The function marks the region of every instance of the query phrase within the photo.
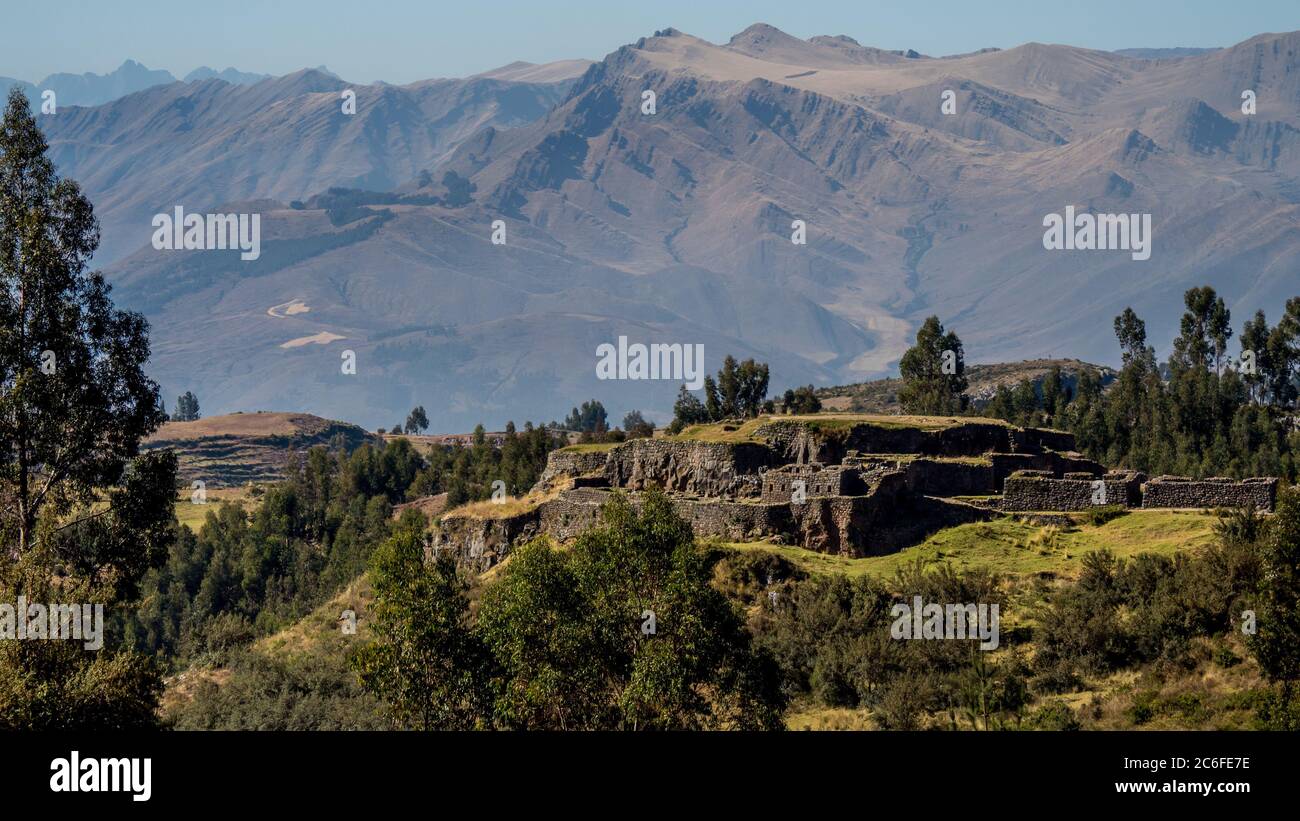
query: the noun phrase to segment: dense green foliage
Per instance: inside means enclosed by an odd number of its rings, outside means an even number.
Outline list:
[[[703,402],[685,387],[681,386],[674,408],[674,420],[669,429],[674,434],[687,425],[720,421],[728,419],[756,417],[760,412],[773,412],[773,403],[766,400],[769,381],[769,366],[751,358],[740,362],[730,355],[725,358],[716,376],[706,375],[703,381]]]
[[[1003,385],[981,413],[1020,424],[1047,425],[1074,432],[1081,451],[1106,464],[1142,470],[1150,475],[1173,474],[1196,476],[1279,476],[1295,482],[1300,464],[1300,432],[1294,407],[1300,356],[1300,297],[1289,300],[1282,321],[1270,329],[1261,311],[1246,323],[1239,338],[1243,354],[1235,361],[1227,361],[1230,313],[1212,288],[1189,289],[1184,298],[1185,310],[1169,361],[1160,366],[1146,340],[1145,323],[1129,308],[1114,321],[1124,365],[1112,384],[1104,388],[1099,374],[1085,368],[1070,391],[1057,368],[1038,386],[1026,379],[1013,389]]]
[[[740,613],[711,583],[713,562],[664,495],[650,491],[637,511],[621,496],[607,504],[602,525],[581,535],[571,550],[559,550],[543,539],[518,549],[500,579],[486,587],[476,618],[471,621],[466,590],[450,560],[424,564],[416,541],[401,533],[377,552],[371,569],[376,579],[378,640],[357,654],[355,662],[370,688],[387,702],[396,721],[421,727],[458,728],[476,726],[516,729],[676,729],[777,728],[783,706],[770,658],[754,649]]]
[[[378,446],[366,444],[351,453],[317,447],[291,468],[289,479],[266,490],[251,516],[240,505],[225,503],[208,514],[198,535],[184,529],[165,565],[146,575],[141,605],[124,620],[123,631],[130,644],[143,652],[159,652],[179,663],[207,656],[220,661],[230,650],[286,626],[318,606],[365,570],[373,550],[393,532],[392,506],[423,495],[448,492],[451,504],[490,498],[493,481],[501,480],[513,494],[534,484],[555,441],[546,430],[526,425],[523,434],[516,434],[512,423],[500,448],[488,444],[480,425],[471,447],[437,448],[425,459],[403,438]]]
[[[757,644],[773,653],[781,665],[785,689],[792,698],[807,697],[826,706],[872,707],[880,725],[888,729],[915,729],[926,712],[947,713],[953,725],[987,729],[1018,723],[1028,699],[1023,661],[1015,652],[994,663],[977,647],[978,640],[904,641],[891,638],[891,607],[897,601],[912,602],[914,595],[929,603],[976,603],[1006,605],[999,578],[982,571],[960,573],[946,566],[927,572],[920,563],[907,566],[892,579],[828,577],[796,578],[771,586],[754,623]]]
[[[1282,495],[1276,513],[1265,523],[1230,531],[1228,535],[1246,543],[1253,538],[1258,547],[1261,575],[1265,581],[1256,599],[1257,631],[1248,642],[1267,679],[1278,686],[1261,710],[1264,725],[1273,729],[1300,730],[1300,696],[1295,689],[1300,677],[1300,490],[1293,489]]]
[[[639,410],[633,410],[626,414],[623,421],[622,428],[628,438],[649,438],[653,436],[655,428],[654,423],[645,419]]]
[[[945,330],[937,316],[927,318],[917,333],[915,345],[904,353],[900,361],[900,371],[904,384],[897,395],[905,413],[929,415],[947,415],[957,413],[965,407],[964,391],[966,386],[963,344],[955,332]]]
[[[404,427],[405,433],[410,434],[420,434],[427,430],[429,426],[429,421],[425,410],[422,405],[414,407],[408,415]]]
[[[382,706],[361,686],[344,655],[329,648],[314,648],[298,653],[273,655],[246,648],[231,650],[226,662],[228,674],[220,684],[204,675],[204,670],[192,670],[187,675],[199,678],[190,697],[171,713],[175,728],[183,730],[252,730],[275,731],[338,730],[381,730],[392,726],[383,716]]]
[[[0,454],[0,600],[13,606],[20,596],[39,605],[112,605],[135,597],[142,574],[164,560],[175,530],[170,505],[177,463],[172,453],[140,454],[139,441],[165,421],[158,386],[143,373],[149,354],[147,323],[140,315],[115,309],[103,276],[85,269],[99,242],[99,229],[90,204],[74,181],[59,179],[47,154],[47,145],[20,91],[11,91],[0,125]],[[162,682],[154,661],[123,650],[113,641],[89,652],[80,640],[16,640],[12,610],[0,646],[0,729],[89,729],[152,726]]]
[[[523,495],[533,486],[544,468],[549,451],[564,443],[549,429],[526,422],[522,432],[517,431],[513,422],[508,422],[500,448],[488,442],[482,425],[476,426],[471,446],[438,449],[427,456],[427,466],[418,473],[407,494],[409,498],[447,492],[449,505],[454,506],[491,497],[494,482],[504,482],[505,492],[510,495]]]
[[[198,401],[195,395],[191,392],[187,391],[186,393],[178,397],[176,403],[175,408],[170,418],[173,421],[194,421],[200,419],[200,410]]]
[[[375,552],[370,565],[376,598],[371,617],[380,640],[358,649],[351,662],[367,690],[387,702],[394,726],[424,729],[471,729],[484,724],[490,702],[485,684],[491,660],[480,637],[471,629],[467,593],[469,584],[459,576],[454,558],[444,555],[431,562],[425,559],[422,517],[415,515]]]
[[[1300,670],[1300,489],[1283,491],[1276,515],[1265,518],[1249,510],[1224,513],[1217,528],[1217,542],[1199,553],[1168,556],[1144,553],[1123,561],[1106,551],[1087,553],[1079,580],[1054,586],[1019,588],[980,571],[960,573],[946,566],[926,570],[914,564],[890,579],[806,576],[774,556],[757,569],[752,554],[728,561],[727,586],[759,608],[751,623],[759,647],[772,651],[782,670],[783,686],[792,700],[832,707],[871,707],[876,723],[885,728],[915,728],[924,714],[946,717],[948,726],[1078,728],[1078,718],[1051,696],[1086,688],[1087,684],[1122,670],[1150,669],[1157,677],[1190,673],[1207,658],[1206,642],[1218,647],[1223,665],[1239,662],[1228,648],[1230,633],[1242,638],[1271,686],[1256,703],[1256,719],[1263,728],[1296,729],[1300,711],[1296,690]],[[995,654],[976,651],[972,641],[895,641],[890,638],[890,604],[917,596],[936,602],[988,602],[1030,609],[1031,627],[1003,628],[1003,645]],[[1142,724],[1151,707],[1138,700],[1130,720]]]
[[[810,385],[788,390],[784,393],[779,407],[782,413],[803,414],[812,414],[820,412],[822,405],[821,401],[816,395],[814,386]]]
[[[565,419],[562,426],[566,430],[585,433],[602,433],[608,430],[608,419],[606,410],[600,401],[593,399],[584,402],[580,408],[573,408],[571,412]]]

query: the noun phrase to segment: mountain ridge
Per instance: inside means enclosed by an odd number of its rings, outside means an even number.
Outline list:
[[[406,200],[360,205],[347,229],[331,225],[326,212],[273,208],[262,217],[270,242],[318,249],[280,265],[228,268],[199,281],[231,323],[208,332],[241,340],[222,356],[240,367],[211,363],[207,394],[280,407],[290,395],[324,403],[322,411],[381,424],[396,411],[445,396],[438,425],[452,429],[513,416],[555,418],[581,396],[600,396],[609,407],[664,414],[677,384],[598,382],[593,370],[594,347],[622,335],[662,342],[705,343],[710,371],[728,353],[771,361],[774,386],[858,381],[889,373],[921,319],[934,312],[960,333],[974,362],[1066,355],[1112,363],[1111,318],[1129,304],[1147,319],[1152,340],[1173,338],[1178,294],[1192,285],[1213,284],[1240,317],[1260,306],[1275,313],[1291,291],[1300,249],[1294,228],[1300,196],[1299,113],[1285,103],[1298,93],[1300,33],[1260,35],[1230,48],[1163,61],[1040,43],[952,58],[896,55],[865,63],[847,40],[809,44],[818,66],[791,64],[810,42],[753,27],[722,46],[669,29],[614,50],[565,87],[550,107],[527,122],[467,128],[434,166],[382,179]],[[1068,206],[1091,212],[1154,213],[1153,258],[1045,251],[1043,218]],[[197,304],[193,296],[153,307],[165,384],[196,368],[196,350],[175,337]],[[179,264],[144,250],[109,272],[131,295],[167,292]],[[381,371],[362,390],[323,371],[345,345]],[[298,297],[313,306],[288,341],[264,318],[265,308]],[[291,349],[318,358],[284,369],[280,345],[323,333],[347,339]],[[1257,115],[1242,115],[1239,91],[1249,82],[1258,94]],[[494,219],[507,225],[506,246],[490,243]],[[938,113],[944,90],[953,90],[957,114]],[[795,219],[806,223],[807,245],[790,243]],[[291,385],[257,383],[263,373],[285,372]],[[656,92],[656,113],[641,114],[646,89]],[[345,185],[372,187],[362,174]]]

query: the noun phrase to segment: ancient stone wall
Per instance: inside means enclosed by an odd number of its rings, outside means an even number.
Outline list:
[[[1144,485],[1142,506],[1148,508],[1182,508],[1253,507],[1258,510],[1271,511],[1275,505],[1278,482],[1277,478],[1253,478],[1240,481],[1224,478],[1194,480],[1181,477],[1162,476],[1151,479]]]
[[[717,499],[673,498],[674,509],[691,525],[698,538],[718,537],[730,541],[751,541],[772,538],[822,552],[851,556],[885,555],[915,544],[941,528],[988,517],[987,511],[909,491],[907,475],[901,470],[872,473],[862,495],[811,497],[802,503]],[[592,488],[566,489],[533,510],[507,517],[487,518],[454,514],[444,517],[432,534],[432,552],[449,551],[460,561],[480,572],[501,561],[512,548],[544,534],[559,541],[570,541],[600,522],[600,509],[612,496],[611,490]],[[629,492],[628,500],[636,508],[642,503],[640,492]]]
[[[905,477],[898,473],[866,496],[809,499],[806,503],[789,505],[795,530],[793,537],[796,544],[815,551],[855,557],[887,555],[922,542],[925,538],[943,528],[974,521],[987,520],[993,514],[972,506],[906,492]]]
[[[719,443],[658,439],[637,439],[604,450],[559,450],[549,453],[547,466],[537,486],[544,490],[560,480],[597,474],[606,476],[611,486],[637,490],[656,485],[672,492],[715,498],[747,498],[762,496],[761,471],[791,463],[835,465],[868,459],[873,454],[914,454],[936,456],[979,456],[995,454],[991,480],[985,468],[922,465],[914,470],[914,486],[918,492],[940,495],[995,493],[1011,470],[1028,467],[1052,469],[1056,474],[1069,470],[1088,470],[1101,474],[1102,466],[1073,454],[1053,453],[1042,449],[1073,447],[1072,435],[1048,430],[1011,428],[995,424],[967,423],[936,430],[868,424],[822,430],[803,422],[776,420],[760,426],[754,434],[767,443]],[[858,488],[841,486],[839,492],[846,494],[861,492]]]
[[[1101,477],[1107,469],[1101,464],[1076,454],[1047,451],[1042,453],[991,454],[987,457],[993,465],[995,491],[1002,491],[1005,479],[1016,472],[1024,470],[1044,471],[1055,478],[1060,478],[1067,472],[1086,472],[1095,477]]]
[[[610,496],[609,492],[600,490],[583,488],[563,491],[555,498],[541,504],[539,514],[541,531],[559,541],[567,541],[577,537],[582,532],[598,524],[600,507]]]
[[[1046,451],[1066,452],[1075,450],[1076,446],[1075,436],[1071,433],[1042,428],[1011,428],[1010,433],[1011,451],[1019,453],[1038,453]]]
[[[908,490],[915,493],[932,496],[981,495],[997,492],[993,465],[968,462],[937,461],[930,459],[916,459],[901,463],[907,478]]]
[[[1011,449],[1010,428],[1001,425],[980,423],[957,424],[943,429],[927,430],[917,427],[895,426],[866,422],[843,427],[827,427],[819,430],[816,426],[797,421],[775,420],[759,427],[754,435],[766,442],[786,461],[802,462],[815,461],[831,464],[840,462],[851,450],[865,454],[916,454],[940,456],[974,456],[992,452],[1006,452]]]
[[[640,506],[642,489],[661,487],[698,536],[747,541],[769,538],[824,552],[850,556],[882,555],[916,544],[938,529],[989,517],[997,503],[974,506],[943,497],[1001,493],[1001,511],[1077,511],[1107,505],[1134,507],[1225,507],[1251,505],[1267,511],[1274,507],[1277,479],[1195,481],[1176,477],[1147,478],[1132,471],[1112,471],[1073,452],[1074,437],[1060,432],[970,422],[933,430],[866,423],[820,429],[798,421],[776,420],[760,426],[755,434],[768,443],[724,443],[669,439],[636,439],[604,450],[553,450],[539,486],[566,482],[570,487],[532,510],[499,519],[446,515],[433,536],[433,550],[449,550],[472,567],[489,568],[514,546],[542,534],[567,542],[598,523],[600,508],[610,497],[610,487],[626,490],[633,506]],[[796,501],[795,482],[803,482],[803,501]]]
[[[1108,474],[1099,480],[1088,473],[1075,473],[1076,478],[1055,478],[1045,475],[1046,471],[1020,471],[1007,478],[1003,488],[1002,509],[1006,511],[1078,511],[1100,506],[1120,505],[1126,507],[1136,507],[1141,503],[1140,486],[1141,474]]]
[[[940,430],[924,430],[917,428],[857,425],[850,430],[845,446],[865,454],[872,453],[914,454],[956,456],[978,455],[986,452],[1007,450],[1007,432],[1004,427],[992,425],[965,425],[955,428]]]
[[[992,452],[1007,452],[1011,447],[1011,434],[1013,429],[1000,425],[992,424],[968,423],[934,431],[925,431],[926,439],[921,450],[917,452],[929,455],[956,456],[977,456]]]
[[[697,537],[717,537],[730,541],[754,541],[791,532],[790,505],[755,502],[680,500],[674,503],[676,511],[691,524]]]
[[[958,512],[907,492],[906,477],[900,471],[877,475],[865,495],[811,498],[800,504],[749,501],[673,499],[675,510],[691,524],[698,538],[718,537],[731,541],[749,541],[779,537],[813,550],[852,556],[888,554],[915,543],[939,528],[982,515],[965,505]],[[564,491],[541,506],[538,531],[564,542],[599,523],[599,508],[612,495],[607,491],[581,489]],[[635,492],[628,497],[633,506],[640,506],[641,496]]]
[[[899,470],[874,475],[865,495],[808,498],[806,502],[789,504],[793,527],[792,537],[797,544],[815,551],[848,556],[870,555],[871,551],[893,552],[879,543],[878,532],[882,524],[890,520],[899,501],[907,492],[905,475]]]
[[[836,438],[828,436],[814,427],[800,422],[777,420],[762,424],[754,432],[755,437],[765,442],[775,455],[779,463],[793,463],[804,464],[812,462],[839,463],[844,453],[843,442]]]
[[[557,449],[548,453],[546,466],[537,484],[538,490],[550,487],[560,480],[596,473],[603,473],[609,456],[609,450],[573,450]]]
[[[787,503],[796,500],[798,490],[804,498],[861,494],[866,491],[858,469],[839,465],[824,466],[818,463],[788,465],[766,471],[762,475],[762,500],[771,503]]]
[[[672,503],[677,513],[690,523],[697,537],[718,537],[733,541],[755,540],[791,532],[791,520],[788,505],[720,500],[674,499]],[[600,507],[611,498],[611,492],[588,489],[561,491],[557,497],[542,504],[540,511],[540,532],[561,541],[573,539],[600,521]],[[639,508],[641,501],[639,494],[630,494],[628,498],[633,507]]]

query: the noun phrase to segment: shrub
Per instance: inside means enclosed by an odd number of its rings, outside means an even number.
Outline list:
[[[1028,714],[1022,726],[1026,729],[1050,731],[1076,731],[1081,729],[1082,724],[1072,709],[1062,701],[1056,700],[1049,700]]]
[[[1086,511],[1085,519],[1091,526],[1100,527],[1117,518],[1127,515],[1129,511],[1124,507],[1120,505],[1109,505],[1090,508]]]

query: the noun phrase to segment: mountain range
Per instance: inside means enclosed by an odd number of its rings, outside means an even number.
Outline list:
[[[710,371],[728,354],[770,362],[773,387],[853,383],[892,371],[920,321],[934,313],[961,335],[972,362],[1067,356],[1111,364],[1118,358],[1110,320],[1129,304],[1143,317],[1158,349],[1174,336],[1184,289],[1209,282],[1227,298],[1237,326],[1258,307],[1275,316],[1286,297],[1295,296],[1300,248],[1300,33],[1264,34],[1225,49],[1125,54],[1038,43],[945,58],[864,46],[844,35],[798,38],[758,23],[719,45],[670,29],[617,49],[597,63],[516,64],[476,77],[363,87],[311,70],[243,86],[216,79],[159,86],[41,120],[60,170],[85,186],[105,227],[101,255],[119,302],[143,311],[154,326],[154,373],[170,394],[194,389],[207,411],[300,410],[384,426],[423,403],[436,431],[560,417],[583,397],[599,396],[616,416],[633,407],[664,420],[680,381],[601,381],[595,371],[597,346],[617,341],[703,344]],[[262,256],[244,263],[235,252],[155,251],[149,217],[176,207],[261,214]],[[1152,254],[1145,262],[1124,251],[1057,251],[1044,248],[1044,218],[1071,206],[1081,212],[1152,215]],[[356,91],[356,115],[340,113],[340,94]],[[355,376],[339,368],[345,350],[355,354]],[[791,242],[795,220],[806,226],[806,245]],[[1253,92],[1254,113],[1243,112],[1243,91]]]
[[[152,87],[177,82],[177,78],[169,71],[151,69],[129,58],[118,68],[106,74],[88,72],[80,74],[62,73],[51,74],[37,84],[8,77],[0,77],[0,93],[7,94],[10,87],[18,85],[33,104],[39,106],[42,93],[46,90],[55,91],[57,104],[61,106],[97,106]],[[251,84],[269,79],[272,75],[243,72],[231,67],[219,72],[206,66],[191,71],[184,79],[184,83],[217,78],[233,84]]]

